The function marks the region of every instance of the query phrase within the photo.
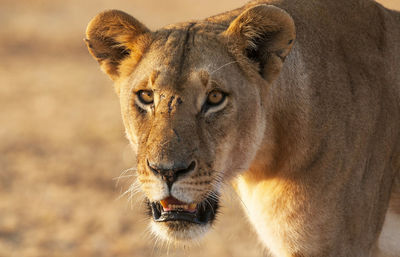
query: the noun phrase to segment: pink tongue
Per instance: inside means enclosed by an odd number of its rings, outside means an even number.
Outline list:
[[[171,196],[166,198],[162,201],[164,201],[168,204],[182,205],[186,203],[182,202],[175,198]]]

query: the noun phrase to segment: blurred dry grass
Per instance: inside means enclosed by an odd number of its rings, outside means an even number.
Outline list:
[[[118,186],[115,179],[124,170],[133,165],[134,159],[125,138],[119,113],[119,105],[109,80],[99,70],[97,65],[88,54],[82,41],[87,22],[96,14],[104,9],[115,8],[125,10],[153,29],[174,22],[204,17],[242,5],[244,0],[203,1],[183,0],[157,1],[152,0],[118,1],[101,1],[0,0],[0,19],[0,107],[2,111],[0,117],[0,257],[21,256],[25,257],[68,256],[168,256],[166,248],[154,246],[154,241],[146,232],[147,223],[143,214],[143,207],[137,201],[130,205],[125,197],[117,199],[130,182],[130,178],[123,178]],[[246,227],[247,222],[235,201],[226,201],[215,230],[208,235],[200,246],[188,251],[184,249],[170,249],[169,256],[259,256],[263,253],[257,246],[257,240],[253,232]],[[400,0],[383,1],[389,7],[400,8]]]

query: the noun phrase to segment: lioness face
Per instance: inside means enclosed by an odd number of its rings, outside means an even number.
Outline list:
[[[211,226],[217,212],[220,192],[223,181],[227,181],[232,177],[253,158],[257,144],[261,139],[263,122],[260,110],[260,90],[243,76],[243,72],[216,36],[204,35],[186,27],[182,29],[156,33],[153,41],[143,58],[133,72],[120,86],[120,94],[122,113],[127,134],[137,154],[137,172],[140,185],[147,198],[152,217],[152,228],[164,238],[183,240],[189,240],[202,234]]]
[[[267,88],[281,69],[283,61],[293,44],[295,31],[293,21],[283,10],[272,6],[258,5],[245,11],[229,23],[220,21],[177,24],[152,32],[134,18],[124,12],[113,10],[100,13],[88,25],[86,42],[90,52],[99,63],[103,70],[113,79],[120,98],[122,114],[127,136],[137,154],[137,167],[138,181],[146,197],[152,219],[152,228],[161,237],[178,241],[190,240],[203,234],[213,222],[218,208],[221,186],[250,165],[263,138],[266,113],[262,99],[266,99]]]

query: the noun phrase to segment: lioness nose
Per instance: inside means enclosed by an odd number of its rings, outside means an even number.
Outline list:
[[[166,169],[160,165],[152,164],[154,163],[149,163],[147,160],[147,164],[150,170],[157,176],[161,176],[162,179],[166,182],[169,189],[171,189],[172,185],[178,178],[179,177],[190,172],[190,171],[194,170],[196,166],[196,162],[192,161],[189,165],[184,165],[178,164],[174,165],[174,167],[167,169]],[[181,167],[186,167],[184,168]]]

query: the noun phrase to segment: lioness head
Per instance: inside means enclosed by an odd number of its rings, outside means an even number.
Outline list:
[[[249,167],[263,138],[265,122],[265,114],[262,106],[270,84],[280,71],[283,61],[293,45],[295,31],[293,21],[287,13],[273,6],[259,5],[249,9],[199,22],[177,24],[152,32],[134,18],[124,12],[113,10],[98,14],[88,25],[86,42],[90,52],[99,63],[102,68],[115,82],[115,88],[120,98],[122,114],[127,136],[137,154],[137,172],[140,185],[147,198],[152,217],[152,228],[162,237],[179,241],[192,239],[201,235],[211,226],[217,211],[221,185],[242,171]]]

